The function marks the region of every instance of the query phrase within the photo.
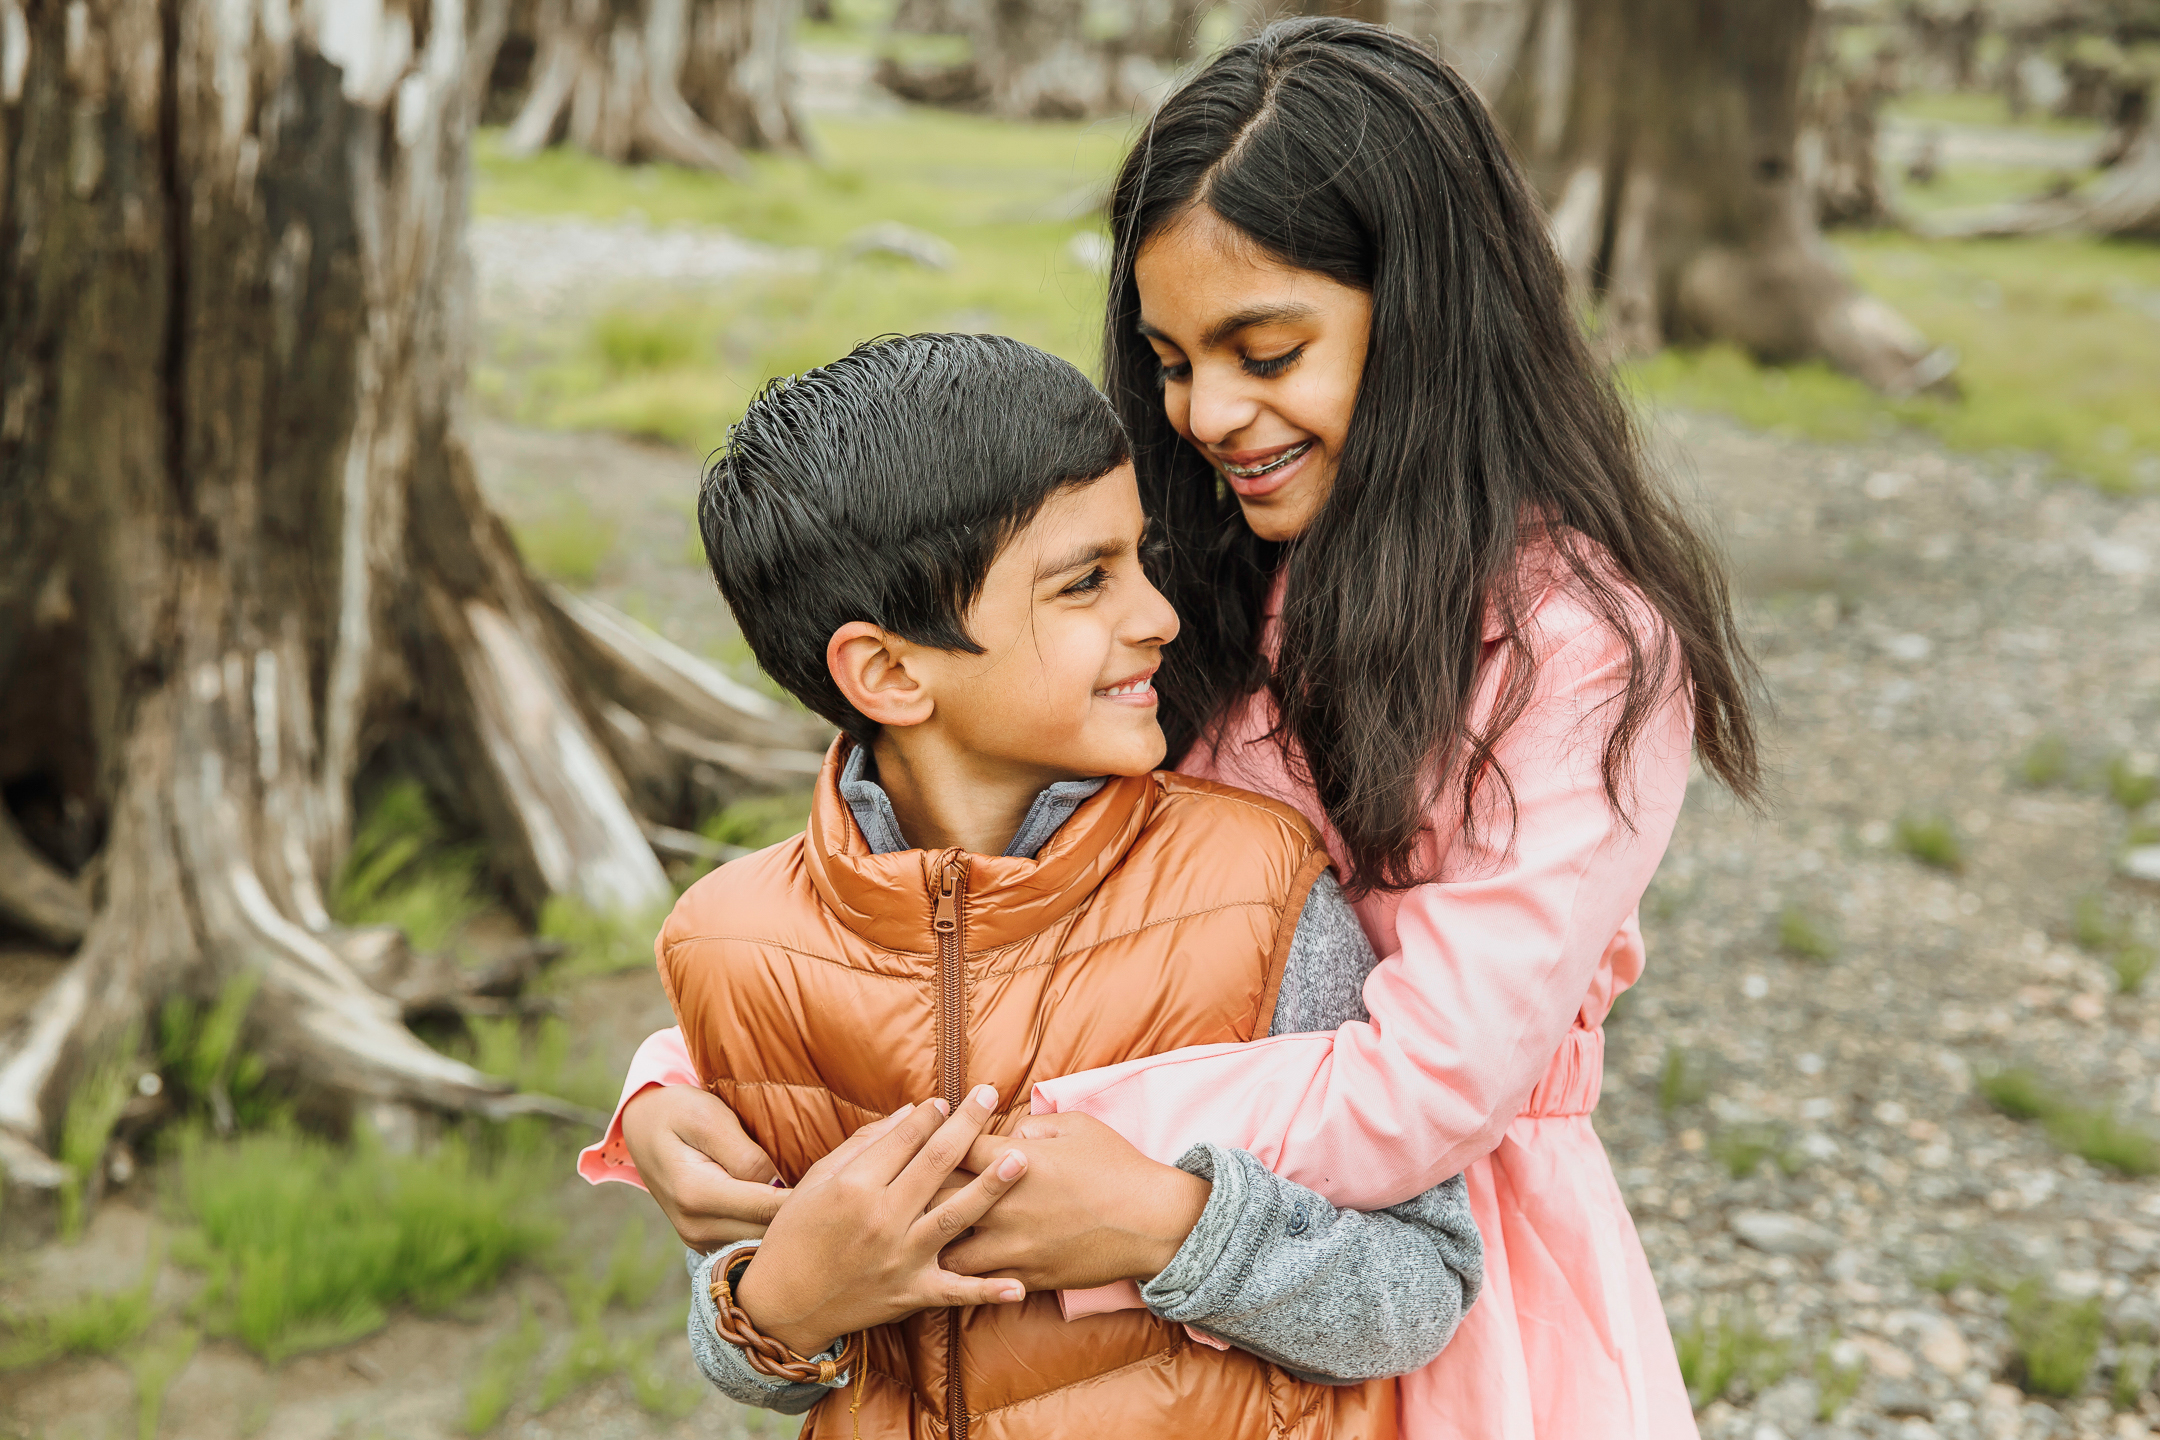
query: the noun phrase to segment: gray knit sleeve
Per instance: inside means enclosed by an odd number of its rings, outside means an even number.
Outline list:
[[[740,1348],[720,1338],[717,1332],[717,1307],[709,1291],[713,1267],[752,1241],[731,1244],[709,1255],[686,1249],[686,1265],[691,1277],[692,1303],[688,1319],[688,1334],[694,1360],[709,1382],[734,1401],[790,1415],[800,1415],[814,1407],[828,1392],[828,1387],[813,1383],[792,1383],[768,1377],[751,1367]],[[835,1380],[835,1388],[851,1383],[851,1375],[845,1371]],[[811,1359],[833,1358],[831,1350]]]
[[[1398,1206],[1370,1214],[1338,1209],[1311,1191],[1275,1176],[1248,1152],[1203,1143],[1181,1157],[1178,1167],[1213,1182],[1207,1213],[1170,1265],[1143,1288],[1143,1299],[1161,1317],[1196,1327],[1320,1383],[1346,1383],[1411,1372],[1431,1362],[1445,1346],[1482,1283],[1482,1247],[1459,1175]]]
[[[1482,1285],[1482,1247],[1459,1175],[1398,1206],[1372,1213],[1339,1210],[1314,1191],[1273,1174],[1248,1152],[1201,1143],[1181,1157],[1179,1167],[1211,1181],[1211,1197],[1200,1221],[1167,1268],[1142,1288],[1143,1299],[1163,1318],[1191,1325],[1319,1382],[1342,1383],[1417,1370],[1438,1355]],[[1367,1017],[1361,987],[1378,960],[1332,875],[1323,874],[1308,894],[1286,964],[1271,1034],[1325,1031]]]

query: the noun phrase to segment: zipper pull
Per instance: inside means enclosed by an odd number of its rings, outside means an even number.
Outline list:
[[[933,927],[939,935],[950,935],[957,930],[957,895],[960,873],[959,864],[949,861],[944,869],[941,886],[934,916]]]

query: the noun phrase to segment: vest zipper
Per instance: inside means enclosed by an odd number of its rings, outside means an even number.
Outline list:
[[[948,1105],[956,1113],[966,1094],[967,995],[962,918],[967,871],[954,851],[945,860],[933,922],[938,948],[938,1045],[941,1091]],[[948,1363],[947,1423],[949,1440],[966,1440],[969,1426],[960,1367],[961,1313],[958,1307],[949,1309],[947,1331]]]

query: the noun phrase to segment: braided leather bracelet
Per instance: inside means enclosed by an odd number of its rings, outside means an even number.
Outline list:
[[[758,1247],[752,1244],[732,1254],[726,1264],[713,1267],[709,1289],[717,1311],[716,1333],[724,1340],[742,1349],[751,1368],[771,1378],[831,1387],[853,1359],[857,1335],[844,1336],[831,1359],[811,1360],[771,1337],[763,1335],[734,1299],[733,1287],[738,1272],[747,1267]]]

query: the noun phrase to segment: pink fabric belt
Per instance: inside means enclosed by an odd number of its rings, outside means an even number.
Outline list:
[[[1586,1027],[1579,1024],[1568,1032],[1543,1077],[1531,1093],[1520,1115],[1524,1118],[1549,1118],[1593,1113],[1600,1099],[1605,1047],[1602,1025]]]

